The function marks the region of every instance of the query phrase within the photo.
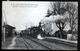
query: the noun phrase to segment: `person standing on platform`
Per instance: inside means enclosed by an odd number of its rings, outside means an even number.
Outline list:
[[[16,35],[17,35],[16,31],[15,34]]]

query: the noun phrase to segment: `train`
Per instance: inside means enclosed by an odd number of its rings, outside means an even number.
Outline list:
[[[43,30],[38,27],[32,27],[30,28],[29,28],[25,30],[21,31],[21,36],[28,36],[35,37],[36,38],[38,34],[41,34],[42,37],[44,33],[44,31],[41,31]]]

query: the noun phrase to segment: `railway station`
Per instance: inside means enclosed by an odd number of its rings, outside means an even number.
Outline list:
[[[1,38],[1,49],[4,50],[79,50],[77,49],[78,45],[78,2],[48,2],[50,1],[42,2],[33,2],[25,1],[27,2],[20,1],[22,2],[18,1],[16,2],[15,0],[14,2],[7,0],[9,1],[2,1],[2,21]]]

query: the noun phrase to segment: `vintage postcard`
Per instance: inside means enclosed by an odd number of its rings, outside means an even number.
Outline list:
[[[60,1],[2,1],[2,29],[1,33],[2,35],[1,48],[4,49],[17,49],[34,50],[79,50],[77,49],[78,39],[78,2],[68,1],[69,2],[65,1],[66,2]]]

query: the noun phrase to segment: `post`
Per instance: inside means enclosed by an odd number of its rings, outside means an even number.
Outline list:
[[[4,43],[5,41],[5,27],[4,29]]]

